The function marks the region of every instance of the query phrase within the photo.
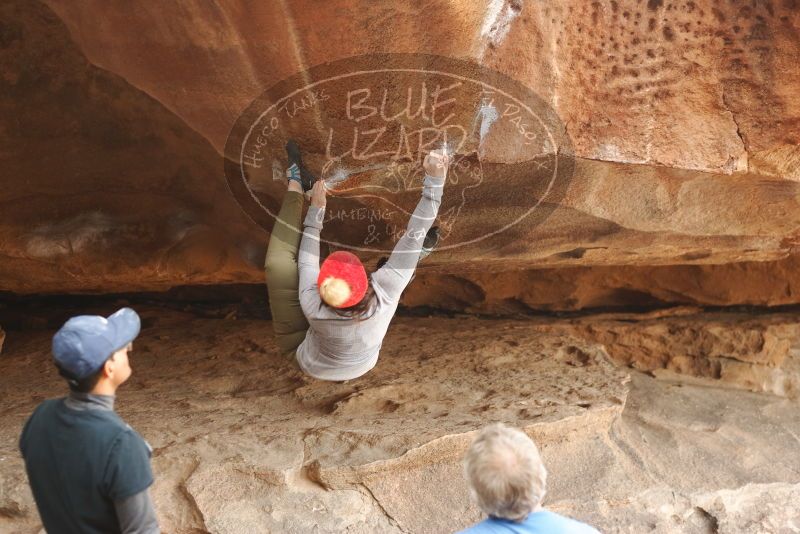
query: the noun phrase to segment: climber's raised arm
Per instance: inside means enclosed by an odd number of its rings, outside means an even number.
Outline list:
[[[302,308],[306,316],[313,315],[320,305],[320,297],[317,287],[317,280],[320,268],[320,234],[323,226],[326,204],[326,187],[323,180],[318,180],[311,190],[311,202],[303,224],[303,231],[298,256],[299,284],[299,297]]]
[[[412,214],[406,229],[396,245],[387,263],[372,275],[372,280],[376,291],[383,291],[387,297],[393,300],[399,299],[402,292],[411,279],[417,264],[426,234],[435,221],[440,206],[450,158],[444,151],[433,151],[426,156],[423,164],[426,174],[423,184],[422,197]]]

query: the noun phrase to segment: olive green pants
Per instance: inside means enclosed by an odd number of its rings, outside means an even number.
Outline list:
[[[294,359],[296,349],[304,339],[309,325],[302,310],[299,299],[299,278],[297,258],[302,232],[301,220],[304,197],[302,193],[289,190],[285,194],[279,214],[273,228],[268,245],[265,263],[265,270],[272,321],[277,343],[281,351],[287,358]]]

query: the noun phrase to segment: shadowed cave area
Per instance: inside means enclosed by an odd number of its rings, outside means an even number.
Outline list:
[[[800,523],[800,325],[800,70],[800,10],[794,2],[426,0],[413,6],[357,1],[119,3],[9,0],[0,5],[0,181],[0,532],[37,533],[43,530],[17,444],[22,426],[38,403],[67,393],[50,356],[52,335],[70,316],[135,308],[143,323],[131,355],[132,377],[118,392],[116,411],[152,445],[153,501],[162,532],[454,532],[483,519],[463,476],[462,457],[479,429],[498,420],[522,429],[537,443],[549,474],[544,507],[609,532],[793,532]],[[265,252],[285,190],[285,142],[297,138],[309,168],[332,185],[321,253],[352,249],[370,270],[392,250],[421,193],[421,154],[446,145],[454,155],[437,220],[443,238],[405,290],[374,369],[353,381],[325,382],[304,374],[276,345],[264,274]]]

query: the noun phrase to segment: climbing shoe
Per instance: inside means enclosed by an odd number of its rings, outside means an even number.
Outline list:
[[[439,226],[434,226],[429,229],[424,239],[418,262],[421,261],[429,255],[438,244],[440,237]],[[388,261],[389,257],[382,257],[377,261],[376,270],[382,268]],[[412,279],[413,281],[413,274]]]
[[[420,254],[419,261],[421,261],[427,257],[435,248],[438,244],[440,237],[439,226],[432,226],[428,231],[423,242],[422,249]]]
[[[301,186],[304,192],[310,191],[317,179],[305,166],[302,161],[301,151],[296,141],[290,139],[285,146],[288,158],[288,167],[286,173],[288,179],[297,181]]]

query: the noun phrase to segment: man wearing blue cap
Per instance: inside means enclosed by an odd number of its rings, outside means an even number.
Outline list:
[[[37,407],[23,429],[20,445],[32,491],[45,529],[52,533],[158,533],[159,529],[148,489],[153,483],[150,461],[151,450],[148,444],[113,411],[116,389],[132,375],[127,355],[140,330],[140,318],[131,308],[123,308],[107,318],[100,316],[78,316],[67,321],[53,338],[53,357],[59,372],[69,383],[70,392],[67,398],[47,400]]]

